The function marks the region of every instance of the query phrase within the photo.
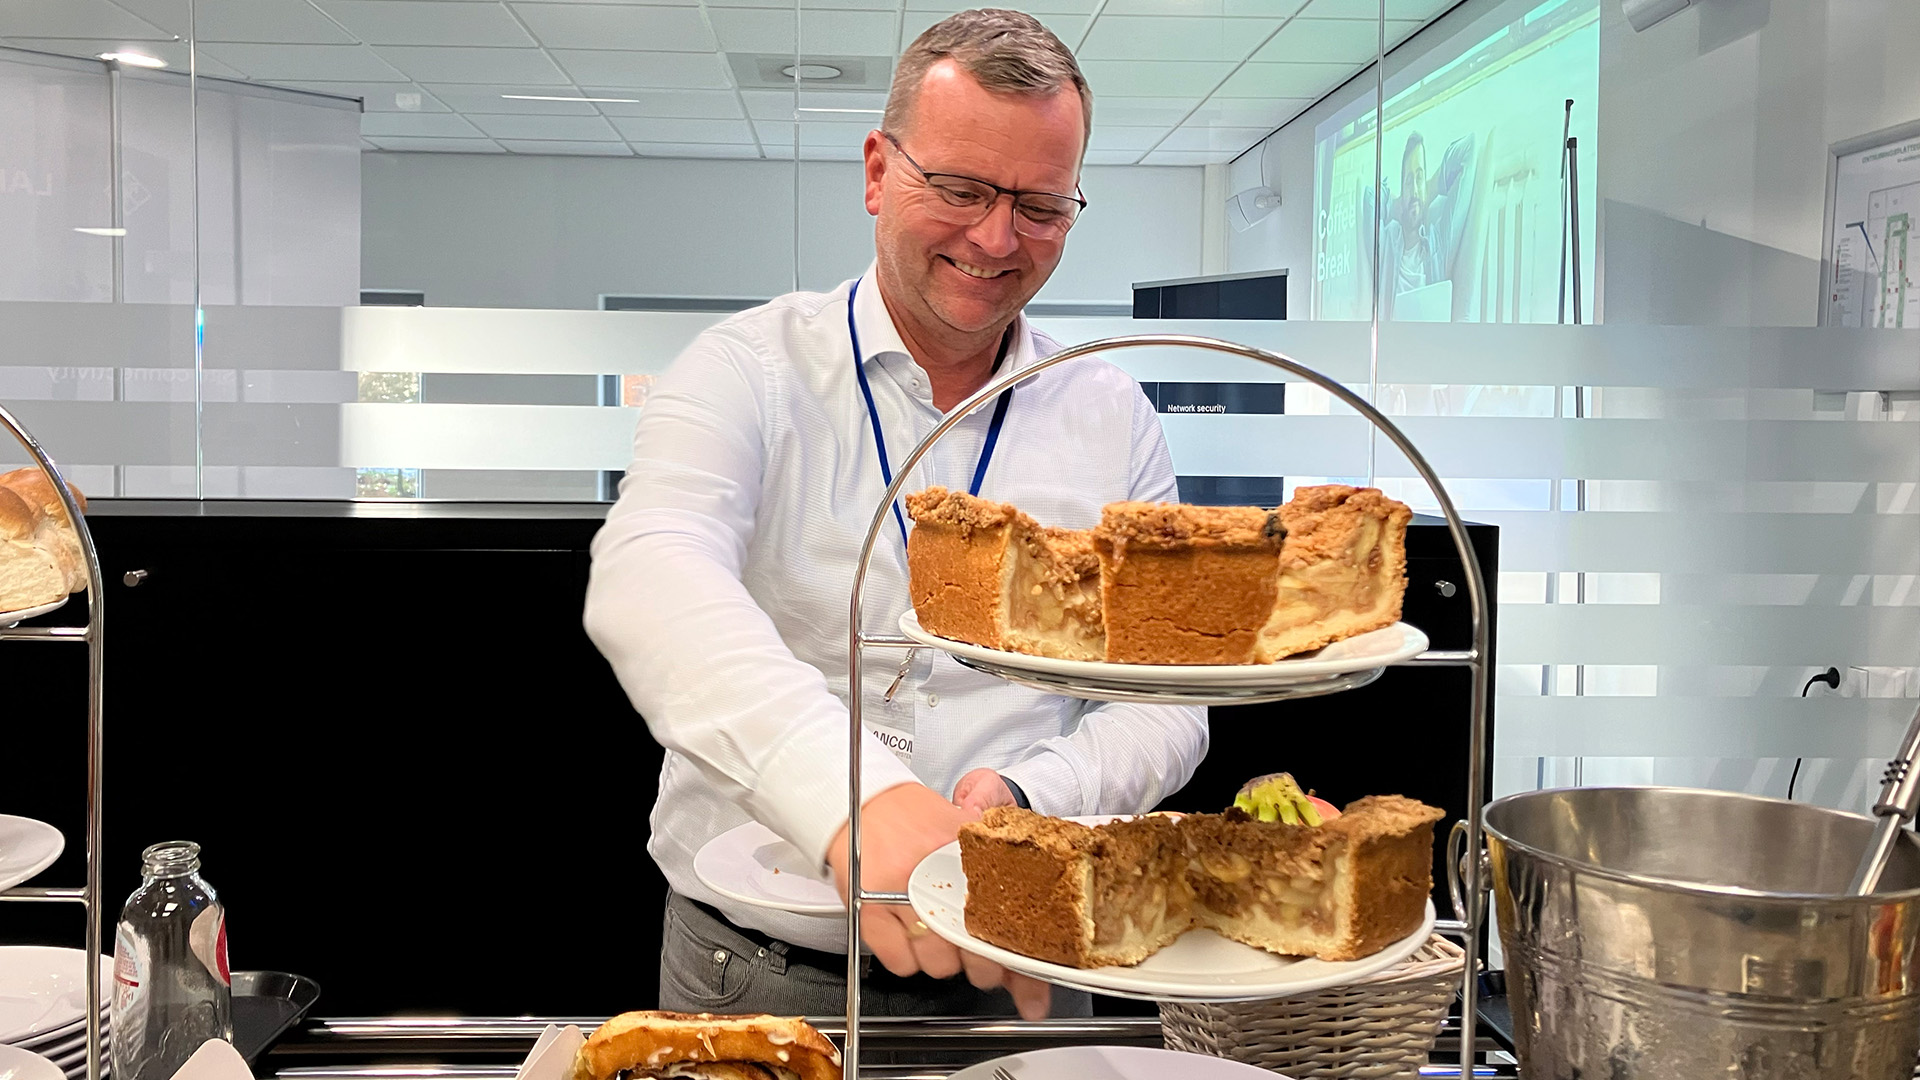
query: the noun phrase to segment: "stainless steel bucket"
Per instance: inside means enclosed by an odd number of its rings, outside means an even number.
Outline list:
[[[1488,854],[1523,1077],[1533,1080],[1740,1078],[1911,1078],[1920,1041],[1920,842],[1906,832],[1877,894],[1860,899],[1844,894],[1874,825],[1871,819],[1796,803],[1724,792],[1665,788],[1583,788],[1532,792],[1499,799],[1485,809]]]

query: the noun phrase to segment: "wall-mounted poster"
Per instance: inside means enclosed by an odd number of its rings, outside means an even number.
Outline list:
[[[1914,123],[1834,146],[1829,186],[1830,201],[1826,224],[1828,255],[1822,313],[1823,325],[1874,328],[1920,327],[1920,289],[1909,254],[1920,258],[1920,179],[1920,123]]]

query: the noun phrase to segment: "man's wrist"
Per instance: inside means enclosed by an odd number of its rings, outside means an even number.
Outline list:
[[[1016,806],[1023,809],[1031,809],[1030,801],[1021,787],[1013,780],[1003,774],[999,774],[1001,780],[1006,786],[1013,799]]]

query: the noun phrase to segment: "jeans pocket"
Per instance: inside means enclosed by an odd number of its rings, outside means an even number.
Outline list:
[[[670,907],[666,914],[667,932],[661,959],[663,1007],[671,1008],[677,1003],[667,1000],[669,994],[684,998],[686,1003],[698,1007],[697,1011],[716,1011],[737,1002],[748,992],[756,969],[756,961],[753,953],[743,953],[734,942],[722,940],[715,934],[701,932]]]

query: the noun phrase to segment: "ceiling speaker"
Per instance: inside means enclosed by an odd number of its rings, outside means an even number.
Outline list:
[[[1622,0],[1623,11],[1629,23],[1636,32],[1644,31],[1689,6],[1691,0]]]

